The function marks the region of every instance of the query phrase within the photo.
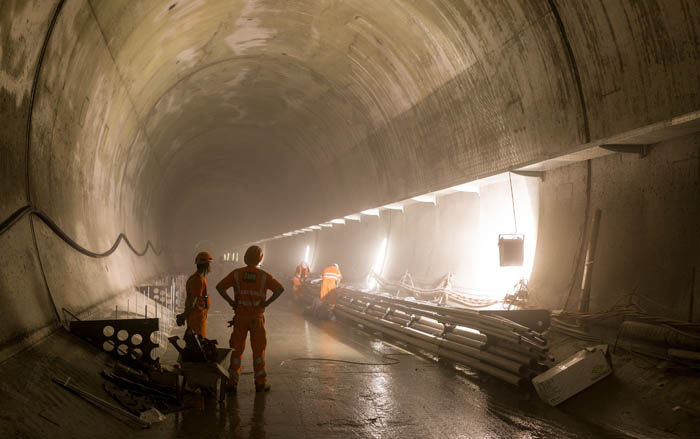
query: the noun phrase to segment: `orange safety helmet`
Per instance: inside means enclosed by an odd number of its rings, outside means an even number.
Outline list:
[[[263,251],[259,246],[253,245],[248,248],[245,253],[244,257],[244,261],[246,265],[251,266],[256,266],[262,261],[263,257]]]
[[[213,260],[213,258],[209,252],[201,252],[196,255],[195,262],[197,265],[211,263]]]

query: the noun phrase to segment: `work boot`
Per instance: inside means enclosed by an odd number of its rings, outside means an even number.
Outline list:
[[[262,385],[260,384],[256,384],[255,387],[256,392],[266,392],[270,391],[271,388],[270,384],[266,384]]]

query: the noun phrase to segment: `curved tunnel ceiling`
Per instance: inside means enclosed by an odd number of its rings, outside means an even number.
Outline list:
[[[62,140],[81,158],[81,138],[108,146],[91,152],[107,171],[89,176],[80,161],[66,165],[74,181],[64,185],[78,187],[85,181],[112,189],[112,201],[130,191],[137,194],[122,202],[122,213],[148,212],[165,241],[175,235],[188,250],[197,240],[214,238],[231,244],[254,240],[565,153],[586,142],[700,108],[696,92],[698,49],[681,44],[698,29],[695,2],[614,2],[406,0],[287,1],[271,0],[138,0],[66,1],[49,48],[54,59],[45,67],[44,89],[55,90],[52,79],[63,72],[65,85],[78,97],[66,103],[83,128],[78,140]],[[56,143],[58,122],[37,128],[37,144],[49,137]],[[38,197],[56,214],[80,203],[57,206],[49,188]],[[58,104],[40,95],[35,112],[48,112]],[[40,151],[37,160],[50,161],[50,152]],[[82,105],[82,98],[108,106]],[[94,211],[96,203],[84,201]]]
[[[177,224],[191,224],[206,216],[212,233],[230,229],[246,232],[229,238],[238,241],[266,236],[457,182],[541,155],[554,140],[566,146],[578,143],[583,137],[579,98],[555,18],[546,2],[370,1],[320,2],[286,2],[274,1],[142,2],[138,6],[112,1],[91,2],[108,45],[144,125],[155,157],[165,170],[160,191]],[[540,114],[527,127],[523,105]]]

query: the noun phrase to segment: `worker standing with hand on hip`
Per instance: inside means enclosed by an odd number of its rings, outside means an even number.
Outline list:
[[[270,386],[267,382],[267,374],[265,368],[265,353],[267,341],[264,323],[264,310],[281,295],[285,288],[270,274],[257,267],[262,260],[264,254],[259,246],[250,246],[244,256],[245,267],[239,268],[234,270],[216,285],[216,289],[221,295],[234,309],[233,331],[230,340],[230,346],[233,350],[231,358],[230,375],[227,391],[236,392],[239,378],[242,367],[241,363],[248,331],[250,333],[253,356],[255,388],[257,392],[270,390]],[[231,286],[234,290],[234,300],[229,297],[226,291]],[[274,294],[266,301],[267,290],[271,290]]]
[[[197,270],[187,281],[186,286],[186,293],[187,293],[184,312],[176,316],[176,321],[179,327],[187,321],[187,330],[206,338],[206,334],[207,316],[211,301],[208,295],[206,276],[210,271],[210,265],[213,259],[210,253],[206,252],[200,252],[195,259]]]

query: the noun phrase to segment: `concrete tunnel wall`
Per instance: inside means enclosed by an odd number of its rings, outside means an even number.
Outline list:
[[[473,1],[440,0],[420,2],[355,0],[340,3],[256,1],[5,0],[0,11],[0,143],[0,213],[3,219],[26,203],[42,209],[79,244],[101,252],[123,231],[140,249],[149,239],[166,254],[137,258],[124,247],[108,258],[95,260],[80,256],[34,220],[36,247],[28,216],[1,237],[0,284],[4,308],[11,310],[0,325],[0,344],[25,336],[56,320],[46,283],[58,308],[81,311],[168,268],[173,261],[190,264],[196,242],[210,242],[217,253],[228,245],[250,241],[577,150],[588,142],[700,109],[698,89],[700,16],[695,0],[590,2],[538,1]]]
[[[602,311],[635,303],[648,312],[682,320],[688,320],[691,291],[697,295],[700,278],[692,285],[692,270],[700,268],[700,135],[696,134],[655,144],[646,157],[641,158],[636,154],[615,154],[591,160],[590,217],[595,209],[601,209],[602,215],[594,267],[590,311]],[[330,263],[339,263],[344,277],[348,282],[363,282],[373,265],[382,238],[388,238],[389,243],[382,273],[384,277],[397,281],[407,269],[415,281],[432,286],[448,272],[455,273],[455,286],[473,290],[472,294],[486,294],[499,299],[514,284],[512,267],[498,268],[497,234],[513,232],[508,183],[500,182],[481,187],[480,193],[459,193],[438,197],[436,204],[412,204],[402,211],[380,210],[380,217],[362,216],[361,222],[351,222],[331,228],[266,242],[264,265],[281,278],[291,277],[307,246],[311,248],[312,271],[319,272]],[[544,180],[514,176],[514,190],[517,217],[527,245],[536,246],[529,286],[531,305],[551,309],[578,309],[583,261],[579,256],[583,239],[586,210],[588,167],[586,161],[546,172]],[[693,312],[695,322],[699,320],[700,307],[696,296]],[[537,230],[534,235],[525,222],[529,215]]]

